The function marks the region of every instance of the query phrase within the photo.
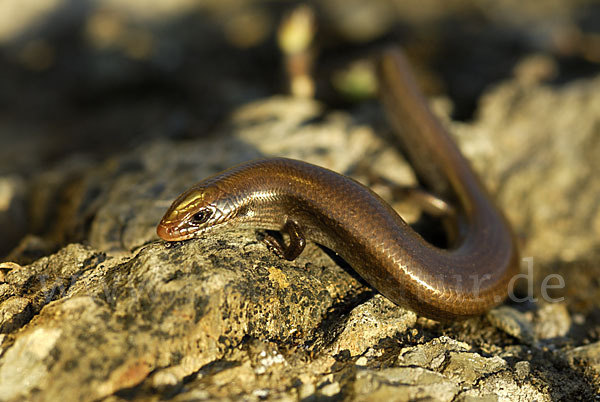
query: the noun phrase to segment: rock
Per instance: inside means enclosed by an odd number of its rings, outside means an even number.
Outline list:
[[[497,356],[490,358],[486,358],[476,353],[469,352],[470,346],[463,342],[458,342],[452,339],[445,337],[439,337],[425,344],[402,349],[398,359],[398,364],[405,366],[414,366],[425,367],[439,372],[448,378],[454,379],[462,385],[472,385],[481,378],[496,372],[506,369],[507,365],[503,359]]]
[[[600,181],[592,179],[600,174],[600,138],[597,134],[600,117],[600,78],[595,78],[571,83],[557,89],[546,85],[522,86],[515,82],[506,82],[483,97],[475,124],[456,127],[454,131],[465,153],[476,167],[518,231],[527,235],[523,256],[534,256],[538,267],[542,263],[554,260],[572,261],[585,258],[598,248],[600,240],[600,212],[597,207],[600,190]],[[505,158],[494,158],[498,153]]]
[[[470,346],[466,343],[457,341],[447,337],[443,336],[433,340],[426,344],[420,345],[417,347],[410,347],[401,349],[398,358],[398,364],[404,366],[416,366],[425,367],[434,370],[438,370],[445,362],[447,353],[451,351],[461,352],[469,350]]]
[[[5,400],[11,400],[17,397],[22,396],[36,388],[48,383],[49,377],[48,361],[53,359],[51,353],[62,332],[59,328],[38,328],[21,337],[3,356],[3,363],[0,367],[0,393]]]
[[[528,361],[520,361],[515,364],[515,372],[517,377],[521,380],[523,380],[527,378],[531,371],[531,367]]]
[[[9,257],[10,269],[2,269],[0,288],[0,394],[6,400],[157,399],[263,399],[458,400],[555,400],[577,395],[589,400],[598,392],[593,378],[580,375],[582,366],[589,372],[597,371],[597,329],[592,314],[599,301],[588,300],[588,310],[572,319],[569,312],[578,308],[568,297],[563,303],[501,306],[486,316],[459,323],[434,323],[396,306],[368,287],[332,254],[311,243],[298,260],[289,263],[273,256],[251,230],[225,231],[167,247],[156,238],[155,225],[176,195],[198,180],[246,159],[277,155],[303,159],[349,175],[366,184],[385,182],[376,188],[386,200],[394,201],[390,187],[413,185],[416,177],[401,156],[378,134],[384,122],[381,110],[366,105],[350,113],[329,110],[317,101],[275,97],[254,101],[236,109],[226,123],[208,135],[186,140],[153,140],[98,164],[74,157],[32,178],[30,223],[40,235],[25,237]],[[444,119],[520,234],[528,234],[523,255],[536,258],[536,272],[543,274],[562,262],[581,270],[580,260],[594,265],[598,242],[597,175],[598,78],[554,88],[533,80],[504,82],[488,93],[474,122],[465,124]],[[570,338],[573,322],[582,327],[592,343],[581,347],[582,338]],[[577,292],[579,286],[567,281],[567,294]],[[587,286],[598,286],[590,269]]]
[[[443,370],[444,374],[449,377],[459,379],[461,383],[471,386],[477,383],[480,379],[495,373],[506,369],[508,365],[505,360],[497,356],[486,358],[476,353],[458,353],[454,352],[449,354],[449,358],[447,364]]]
[[[32,316],[31,311],[31,302],[26,298],[14,296],[4,301],[0,304],[0,333],[9,333],[29,322]],[[4,291],[5,294],[9,292]]]
[[[529,382],[525,383],[518,382],[512,377],[512,373],[505,371],[500,372],[483,378],[478,383],[477,389],[472,389],[466,390],[456,399],[461,401],[478,400],[481,398],[485,400],[510,401],[514,400],[516,395],[527,401],[542,401],[549,402],[554,400],[547,392],[540,390],[533,384]],[[573,394],[564,394],[568,396]]]
[[[397,307],[361,283],[319,247],[310,243],[299,259],[289,263],[273,256],[251,230],[216,232],[207,237],[167,247],[156,239],[154,226],[173,198],[195,181],[241,160],[274,153],[303,158],[368,181],[370,175],[386,171],[384,179],[405,186],[415,181],[407,165],[368,126],[354,123],[353,119],[335,112],[318,123],[304,124],[322,113],[319,103],[278,98],[250,104],[236,113],[228,129],[237,133],[233,142],[224,135],[184,143],[163,141],[144,144],[137,151],[87,170],[67,184],[68,194],[78,197],[61,207],[62,224],[55,229],[56,238],[67,238],[74,233],[89,239],[89,246],[70,244],[54,254],[3,272],[5,281],[0,286],[4,354],[0,358],[0,374],[18,366],[21,370],[0,377],[0,390],[8,391],[9,399],[25,399],[41,388],[45,399],[100,399],[125,392],[147,393],[184,400],[191,398],[310,398],[346,398],[350,393],[361,399],[394,398],[435,398],[439,400],[505,399],[517,394],[526,399],[551,400],[550,393],[541,384],[568,382],[577,392],[590,393],[584,379],[570,371],[543,366],[550,356],[535,341],[549,335],[548,341],[568,334],[568,312],[562,304],[543,306],[537,316],[504,306],[490,312],[488,319],[500,331],[496,331],[483,319],[445,330],[456,337],[441,335],[443,326],[426,320],[417,320],[415,314]],[[31,237],[14,255],[26,256],[26,251],[44,248]],[[468,332],[483,330],[496,338],[477,340]],[[364,165],[380,166],[383,160],[389,169],[366,171],[357,166]],[[45,338],[39,349],[24,353],[40,337]],[[538,355],[529,356],[529,347]]]
[[[534,331],[537,339],[542,340],[546,340],[565,337],[571,328],[572,322],[571,317],[564,303],[547,303],[537,313],[534,326]]]
[[[376,296],[353,309],[346,321],[343,324],[343,328],[333,345],[332,353],[336,354],[344,350],[348,350],[351,356],[355,356],[363,354],[370,347],[375,346],[380,341],[389,337],[395,337],[396,335],[404,332],[416,323],[416,315],[414,312],[400,308],[385,298],[381,295]]]
[[[432,399],[440,401],[452,401],[460,389],[457,383],[437,373],[418,367],[400,367],[377,370],[369,370],[359,371],[354,386],[354,393],[358,399],[373,401],[411,401],[419,399]]]
[[[532,344],[534,341],[534,336],[532,323],[525,315],[511,307],[506,306],[502,306],[492,310],[487,313],[487,318],[489,319],[490,323],[508,334],[517,338],[525,344]]]
[[[149,0],[78,2],[0,1],[1,76],[0,151],[0,400],[175,400],[400,400],[505,401],[596,400],[599,392],[600,230],[600,136],[600,79],[597,74],[597,8],[588,0],[531,5],[499,0],[492,7],[461,1],[426,8],[423,1],[377,2],[327,0],[316,7],[320,53],[314,68],[320,102],[272,95],[280,72],[272,34],[284,7],[260,2],[213,2]],[[513,299],[486,315],[461,322],[437,323],[394,305],[364,283],[334,254],[311,243],[298,260],[289,263],[271,255],[252,230],[233,230],[166,247],[155,235],[155,225],[177,194],[204,177],[242,161],[276,155],[302,159],[341,172],[369,185],[413,223],[422,212],[408,201],[394,198],[394,188],[416,184],[414,172],[385,136],[389,129],[379,106],[373,102],[340,105],[326,82],[351,53],[360,57],[383,37],[394,41],[398,32],[427,87],[448,97],[431,101],[444,107],[441,117],[511,223],[533,271],[526,304]],[[550,275],[560,275],[565,285],[553,304],[545,296]]]
[[[115,258],[75,244],[37,263],[7,273],[7,283],[25,297],[11,297],[2,303],[3,317],[15,309],[14,315],[27,308],[37,314],[30,330],[22,332],[11,352],[4,355],[0,371],[21,366],[20,372],[0,378],[0,389],[15,389],[14,396],[25,395],[33,387],[44,387],[45,398],[54,399],[68,391],[72,397],[103,397],[138,384],[159,367],[168,366],[172,381],[179,382],[205,365],[222,357],[225,350],[238,345],[247,336],[289,342],[311,336],[333,302],[359,285],[341,269],[326,272],[302,258],[290,264],[284,272],[274,266],[282,262],[261,249],[254,238],[229,236],[214,236],[208,244],[194,241],[169,249],[159,242],[145,247],[133,258]],[[28,345],[38,333],[53,333],[52,360],[39,355],[35,365],[24,365],[19,347]],[[263,356],[260,364],[270,366],[281,361],[281,355]],[[2,328],[12,332],[29,320],[12,320]],[[154,384],[164,387],[166,375],[155,376]],[[339,277],[347,277],[344,286]],[[29,377],[40,382],[26,382]]]
[[[600,373],[600,342],[596,342],[591,344],[578,347],[568,351],[566,353],[567,358],[573,363],[577,363],[579,361],[592,368],[596,373]]]

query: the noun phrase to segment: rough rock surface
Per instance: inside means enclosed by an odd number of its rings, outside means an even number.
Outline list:
[[[102,160],[74,154],[46,168],[25,141],[16,140],[13,148],[0,149],[0,159],[27,171],[22,175],[0,165],[0,243],[11,251],[0,265],[0,401],[159,400],[355,400],[514,401],[595,400],[600,392],[600,158],[600,79],[596,76],[559,84],[542,84],[538,78],[553,69],[553,62],[541,57],[525,61],[481,98],[472,121],[460,122],[441,116],[515,228],[523,246],[523,278],[511,300],[486,315],[455,323],[438,323],[396,306],[368,286],[335,254],[311,243],[296,261],[284,261],[270,253],[253,230],[217,231],[208,236],[167,247],[155,234],[155,225],[176,195],[203,177],[245,160],[274,155],[301,159],[347,174],[374,188],[412,223],[420,214],[408,201],[394,198],[394,187],[416,185],[411,168],[391,144],[382,111],[374,102],[343,110],[316,101],[262,95],[269,91],[252,87],[235,95],[233,112],[217,126],[191,119],[184,108],[175,110],[168,123],[145,131],[180,133],[182,125],[195,135],[150,134]],[[541,42],[564,32],[571,10],[565,1],[546,9],[554,26],[527,30],[525,26],[547,15],[527,6],[516,16],[512,0],[484,9],[476,2],[454,1],[443,7],[425,7],[419,2],[400,2],[406,19],[425,24],[438,23],[446,11],[463,8],[498,25],[517,27],[522,35]],[[340,30],[366,41],[394,24],[389,2],[328,1],[324,7]],[[175,13],[174,8],[194,9],[194,1],[134,1],[126,3],[103,0],[105,6],[115,3],[146,21]],[[126,23],[126,18],[102,9],[85,22],[87,40],[111,40],[93,29],[109,26],[143,42],[144,36]],[[122,57],[86,73],[100,77],[90,91],[99,91],[116,70],[130,78],[136,75],[135,63]],[[156,39],[155,64],[167,69],[180,60],[182,50],[165,37]],[[210,11],[226,3],[227,13],[213,13],[226,30],[239,26],[236,3],[205,2]],[[25,11],[8,22],[7,14],[0,12],[0,43],[15,34],[19,20],[36,19]],[[21,126],[0,114],[0,130],[20,139],[22,132],[35,131],[35,120]],[[182,74],[185,86],[198,93],[216,72]],[[111,120],[136,111],[142,116],[151,115],[152,107],[129,107],[118,111],[91,109]],[[28,92],[44,107],[55,103],[56,96],[21,87],[24,98]],[[56,124],[59,132],[72,124],[78,134],[93,125],[83,118]],[[469,92],[483,78],[467,74],[456,81]],[[195,107],[199,113],[217,100],[210,91]],[[0,102],[20,82],[1,81]],[[375,13],[382,24],[365,26],[359,17]],[[366,13],[344,14],[349,3],[360,3]],[[106,45],[117,53],[131,51],[125,42]],[[267,19],[266,11],[253,9],[253,16]],[[205,46],[211,36],[193,38]],[[34,142],[41,150],[53,141]],[[86,14],[85,8],[75,8],[74,15]],[[37,13],[61,2],[51,1]],[[497,32],[487,33],[488,44]],[[26,223],[30,233],[22,238]]]
[[[305,124],[323,113],[317,102],[275,98],[246,105],[232,119],[232,125],[206,139],[175,143],[159,141],[90,169],[77,180],[76,198],[60,212],[65,232],[76,233],[77,226],[90,215],[87,246],[72,244],[29,265],[7,268],[1,285],[2,355],[0,362],[0,393],[6,401],[32,397],[43,400],[142,396],[188,398],[261,398],[352,397],[371,400],[432,398],[438,400],[468,400],[474,397],[508,399],[517,393],[524,400],[554,400],[575,392],[591,396],[596,389],[590,373],[598,369],[596,344],[570,349],[568,335],[570,318],[564,303],[524,307],[502,307],[490,313],[489,319],[474,319],[448,327],[413,315],[375,294],[346,268],[312,243],[297,261],[285,262],[270,254],[252,231],[229,231],[168,247],[156,239],[153,227],[170,200],[194,181],[236,162],[262,155],[284,155],[308,160],[348,174],[367,159],[369,166],[386,166],[385,171],[404,172],[404,176],[385,177],[403,185],[414,181],[405,163],[368,126],[340,113],[326,113],[318,123]],[[534,194],[547,192],[545,180],[516,167],[523,157],[510,149],[525,137],[520,134],[526,128],[532,141],[544,134],[545,142],[523,145],[534,159],[554,158],[562,132],[564,114],[547,115],[543,108],[532,109],[553,121],[536,130],[519,113],[531,113],[527,106],[549,99],[579,99],[582,104],[570,107],[586,111],[587,140],[563,143],[560,156],[578,151],[571,148],[595,141],[593,129],[600,119],[596,109],[582,107],[598,100],[600,81],[592,80],[554,91],[547,88],[531,91],[517,100],[524,105],[505,117],[506,121],[524,122],[525,128],[506,128],[499,137],[490,134],[497,123],[484,113],[472,126],[456,126],[464,150],[481,169],[502,203],[509,206],[523,188],[521,180],[529,183],[529,197],[521,197],[521,207],[507,209],[519,232],[532,230],[521,223],[539,200]],[[594,169],[598,162],[591,157],[570,165],[569,169]],[[488,95],[487,104],[505,99],[505,86]],[[549,203],[542,208],[557,208],[561,203]],[[589,186],[585,188],[591,198],[595,187]],[[556,156],[548,166],[562,163]],[[583,128],[573,129],[584,138]],[[530,244],[538,241],[534,230]],[[467,130],[480,136],[466,136]]]

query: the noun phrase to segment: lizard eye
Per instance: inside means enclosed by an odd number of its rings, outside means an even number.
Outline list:
[[[199,225],[205,223],[209,220],[213,213],[207,210],[202,210],[192,215],[191,220],[194,224],[198,224]]]

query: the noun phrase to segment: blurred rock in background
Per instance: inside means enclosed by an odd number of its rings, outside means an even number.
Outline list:
[[[83,399],[261,399],[468,400],[472,398],[538,400],[591,399],[598,394],[600,327],[600,208],[600,5],[593,0],[529,2],[516,1],[340,0],[293,2],[182,0],[4,0],[0,2],[0,256],[0,382],[0,399],[78,400]],[[374,188],[412,223],[419,217],[419,209],[393,197],[393,185],[410,186],[416,183],[410,167],[389,141],[388,129],[376,98],[376,85],[370,61],[378,49],[391,44],[403,45],[432,104],[513,224],[525,256],[535,261],[532,282],[537,300],[509,304],[463,323],[438,324],[392,304],[354,276],[349,268],[313,244],[294,263],[278,260],[248,231],[217,234],[169,249],[156,241],[155,224],[176,195],[205,176],[247,159],[278,155],[307,160],[351,176]],[[550,303],[540,289],[548,275],[561,275],[566,284],[549,295],[561,302]]]

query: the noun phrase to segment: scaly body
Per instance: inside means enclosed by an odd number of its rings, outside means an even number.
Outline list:
[[[455,203],[459,226],[457,242],[448,249],[434,247],[408,226],[394,210],[372,191],[353,180],[329,170],[298,161],[280,158],[255,161],[239,165],[198,183],[177,198],[156,229],[160,237],[168,241],[184,240],[225,225],[239,225],[284,231],[290,235],[289,246],[269,235],[266,239],[268,245],[284,258],[294,259],[301,253],[306,239],[319,243],[339,254],[371,285],[395,303],[406,306],[431,318],[445,320],[481,314],[506,298],[509,281],[518,271],[519,258],[513,235],[505,219],[489,198],[484,188],[452,140],[429,110],[410,74],[400,51],[391,50],[384,53],[379,68],[382,97],[396,131],[406,150],[420,179],[432,190]]]

